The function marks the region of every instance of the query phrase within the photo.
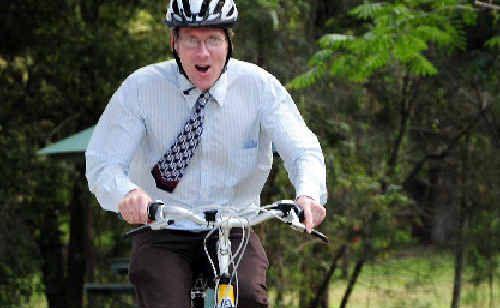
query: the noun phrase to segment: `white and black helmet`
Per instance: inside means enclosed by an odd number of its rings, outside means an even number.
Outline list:
[[[208,27],[212,26],[217,27],[230,27],[237,21],[238,13],[235,3],[231,0],[171,0],[166,15],[165,23],[170,27],[174,28],[181,27]]]

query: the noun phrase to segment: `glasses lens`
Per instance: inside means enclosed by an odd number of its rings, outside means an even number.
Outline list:
[[[201,40],[194,37],[187,37],[185,38],[181,38],[180,40],[184,45],[187,48],[192,49],[200,48],[203,41],[205,45],[208,49],[216,49],[221,47],[225,41],[225,39],[217,37],[210,37],[205,40]]]

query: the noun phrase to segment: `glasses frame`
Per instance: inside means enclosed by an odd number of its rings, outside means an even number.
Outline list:
[[[191,36],[187,37],[179,36],[178,39],[179,43],[183,45],[186,49],[195,50],[200,49],[203,43],[206,49],[211,51],[218,50],[224,46],[224,43],[228,43],[226,37],[212,36],[205,39],[201,39]]]

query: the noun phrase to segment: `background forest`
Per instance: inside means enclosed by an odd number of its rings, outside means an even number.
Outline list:
[[[498,1],[418,0],[409,1],[237,0],[240,16],[235,32],[235,57],[263,66],[287,86],[310,128],[320,137],[328,169],[328,216],[320,229],[332,239],[328,245],[269,223],[258,228],[271,263],[269,277],[272,307],[500,307],[500,299],[500,93],[500,25]],[[162,20],[168,1],[122,0],[13,0],[0,3],[0,218],[0,307],[125,307],[132,302],[132,296],[118,295],[91,298],[83,292],[84,283],[126,283],[126,278],[109,269],[114,259],[127,257],[131,242],[122,236],[129,227],[101,209],[85,185],[83,153],[61,156],[37,155],[40,148],[94,125],[115,89],[136,68],[170,58],[169,34]],[[279,157],[275,157],[274,166],[262,197],[263,202],[293,198],[294,193]]]

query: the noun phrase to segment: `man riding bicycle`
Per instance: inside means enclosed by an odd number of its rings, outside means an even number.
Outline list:
[[[171,0],[166,17],[166,24],[171,28],[170,43],[175,60],[153,64],[137,70],[126,79],[114,94],[98,122],[86,152],[88,186],[104,209],[117,212],[130,224],[145,224],[148,220],[148,204],[155,200],[163,200],[168,205],[180,206],[193,210],[214,204],[236,206],[260,203],[260,193],[272,166],[272,143],[283,160],[290,179],[296,190],[296,204],[304,210],[304,223],[308,232],[322,222],[326,214],[326,174],[323,156],[317,138],[306,126],[290,96],[276,78],[258,66],[232,58],[231,28],[237,19],[238,12],[233,0]],[[194,278],[201,270],[199,264],[205,258],[201,243],[207,231],[190,221],[175,221],[168,230],[156,231],[149,230],[134,235],[129,274],[136,291],[139,307],[190,307],[189,293]],[[252,233],[238,270],[239,276],[238,294],[240,307],[267,307],[266,273],[268,266],[267,257],[256,234]]]

